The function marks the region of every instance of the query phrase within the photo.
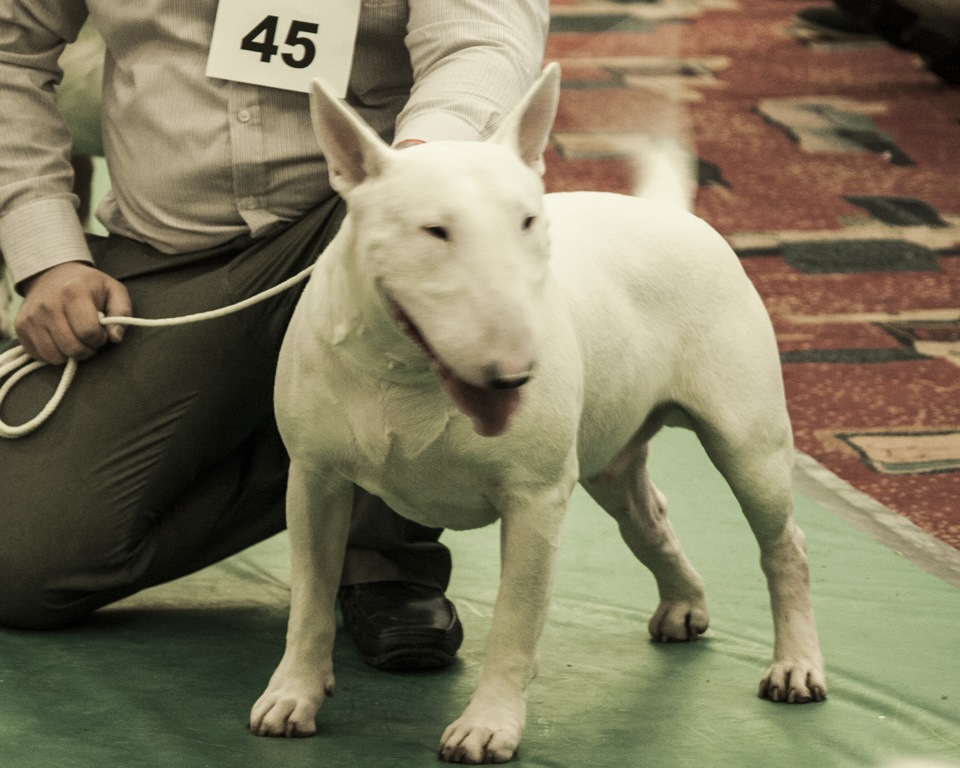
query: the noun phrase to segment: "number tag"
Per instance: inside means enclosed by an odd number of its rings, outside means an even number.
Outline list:
[[[311,79],[321,77],[342,96],[346,95],[359,20],[361,0],[283,0],[279,2],[259,3],[248,0],[219,0],[206,71],[206,76],[289,90],[309,92]]]

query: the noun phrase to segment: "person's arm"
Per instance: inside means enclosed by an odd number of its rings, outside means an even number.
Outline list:
[[[69,160],[71,135],[56,103],[56,87],[63,75],[57,63],[66,41],[74,40],[87,14],[83,0],[20,0],[0,3],[0,157],[0,253],[24,299],[15,323],[19,340],[32,357],[58,364],[70,357],[82,360],[111,338],[98,322],[97,311],[129,315],[129,299],[123,285],[95,269],[76,210],[77,198],[72,194],[73,175]]]
[[[522,96],[541,70],[549,17],[549,0],[411,0],[407,44],[413,68],[414,84],[409,101],[397,120],[395,142],[400,143],[409,140],[431,141],[440,139],[473,140],[488,137],[508,111]]]
[[[75,210],[76,199],[72,193],[72,169],[69,161],[71,144],[70,132],[57,106],[55,89],[62,75],[57,63],[66,41],[75,37],[86,11],[83,2],[20,1],[0,3],[0,128],[0,250],[16,284],[37,273],[64,261],[91,260]]]

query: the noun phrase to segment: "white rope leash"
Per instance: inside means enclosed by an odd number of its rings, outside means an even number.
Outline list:
[[[307,278],[313,269],[313,264],[292,277],[267,290],[241,301],[223,308],[172,318],[149,319],[118,316],[104,317],[101,313],[99,322],[102,326],[119,325],[146,327],[165,327],[189,324],[222,317],[242,310],[279,294]],[[53,414],[63,399],[73,380],[78,364],[76,360],[70,358],[65,365],[58,386],[48,402],[35,417],[20,425],[9,425],[0,418],[0,438],[20,438],[36,430]],[[6,380],[0,388],[0,409],[9,392],[26,376],[49,364],[29,358],[21,345],[16,345],[0,355],[0,381]]]

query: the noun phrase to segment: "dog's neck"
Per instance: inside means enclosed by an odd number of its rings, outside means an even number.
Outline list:
[[[431,371],[426,357],[396,324],[378,288],[361,274],[363,270],[357,264],[349,215],[339,234],[322,255],[300,302],[311,318],[307,328],[328,373],[327,386],[349,390],[350,396],[339,400],[343,406],[342,417],[348,425],[357,450],[374,466],[382,465],[390,453],[406,457],[418,455],[437,440],[446,430],[456,411]]]
[[[320,299],[312,311],[317,319],[316,332],[330,352],[363,375],[402,384],[437,386],[428,358],[402,331],[392,316],[381,291],[358,264],[354,240],[354,229],[348,216],[337,236],[320,258],[318,273],[311,279],[325,283],[323,290],[313,292]]]

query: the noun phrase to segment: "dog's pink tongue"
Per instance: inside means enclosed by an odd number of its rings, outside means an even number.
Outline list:
[[[499,435],[506,431],[510,419],[520,403],[520,392],[519,388],[505,389],[487,389],[472,385],[456,377],[448,367],[437,364],[435,370],[442,385],[452,399],[456,407],[472,420],[474,429],[480,436],[491,437]]]

